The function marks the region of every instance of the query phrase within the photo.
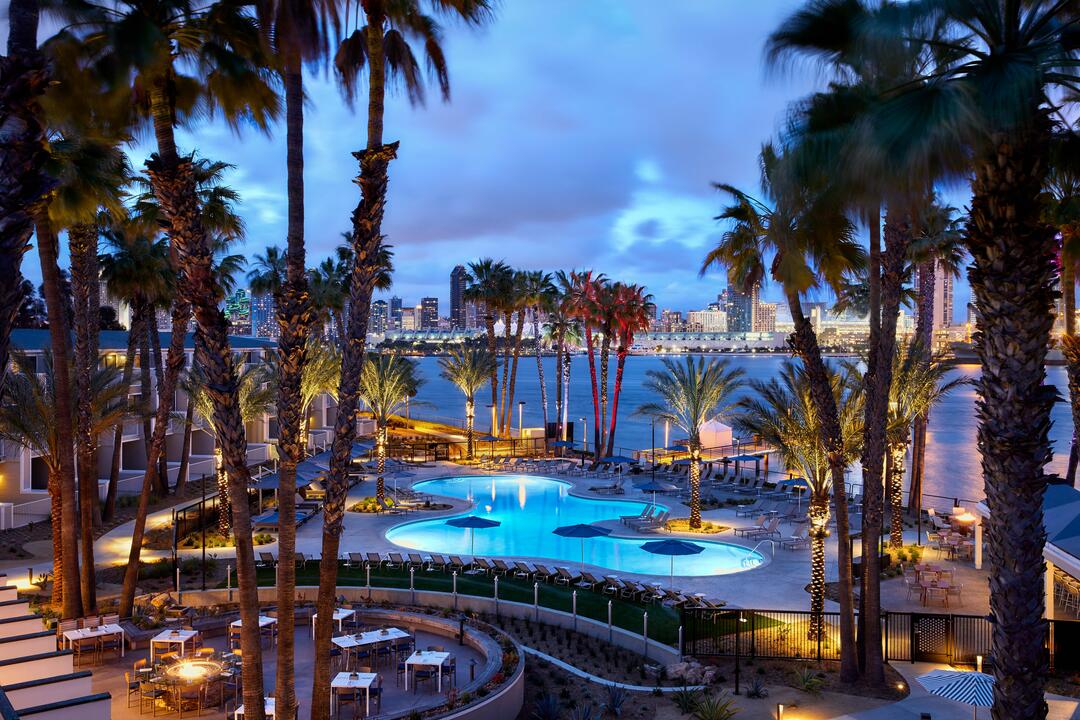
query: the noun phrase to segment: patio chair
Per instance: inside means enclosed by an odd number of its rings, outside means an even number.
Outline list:
[[[265,568],[273,568],[277,566],[277,561],[273,553],[267,552],[259,552],[259,561],[258,565]]]
[[[618,595],[622,588],[622,583],[618,578],[609,575],[605,575],[601,583],[603,594]]]
[[[628,525],[632,522],[637,522],[644,521],[653,515],[656,510],[656,506],[652,505],[648,505],[637,515],[628,515],[620,516],[620,520],[624,525]]]
[[[533,575],[534,571],[525,563],[521,561],[515,561],[513,564],[513,573],[515,576],[527,579]]]
[[[636,601],[644,598],[650,591],[641,584],[631,580],[621,580],[621,585],[619,592],[620,597]]]
[[[71,645],[74,655],[74,665],[77,667],[81,666],[87,657],[92,664],[97,664],[100,660],[100,645],[97,638],[82,638],[74,640]]]
[[[587,587],[592,590],[603,585],[603,581],[598,579],[590,573],[582,570],[578,581],[576,584],[580,587]]]
[[[760,515],[754,525],[744,527],[734,528],[733,531],[736,536],[746,535],[754,531],[758,531],[763,529],[767,526],[768,520],[768,515]]]
[[[422,568],[424,564],[423,558],[417,553],[407,553],[408,563],[408,567],[413,568]]]
[[[773,517],[765,526],[757,529],[752,529],[743,535],[749,539],[754,539],[762,537],[781,537],[778,529],[781,519],[778,517]]]
[[[98,647],[99,658],[103,659],[105,653],[111,652],[115,652],[118,659],[122,653],[122,635],[119,634],[103,635],[99,640]]]
[[[494,570],[493,569],[494,574],[505,576],[511,572],[511,568],[506,563],[506,562],[500,559],[494,559],[492,562]]]
[[[388,554],[388,560],[385,564],[385,567],[392,568],[397,568],[405,566],[405,562],[400,553],[392,552]]]
[[[158,712],[159,706],[164,704],[163,702],[166,696],[166,690],[157,683],[153,683],[148,680],[141,680],[139,688],[140,715],[151,711],[156,718]]]
[[[362,553],[356,552],[349,552],[347,566],[351,568],[358,568],[362,567],[365,561]]]
[[[787,538],[781,541],[781,547],[789,550],[793,550],[810,546],[809,531],[809,525],[803,525]]]
[[[486,574],[490,574],[496,571],[496,566],[489,559],[481,557],[473,557],[472,568]]]
[[[449,555],[449,566],[451,570],[461,573],[469,566],[459,556],[453,555]]]
[[[133,706],[132,698],[135,698],[135,703],[139,703],[139,696],[140,684],[139,680],[133,678],[131,671],[124,671],[125,682],[127,687],[127,695],[128,709]]]
[[[367,552],[366,554],[367,564],[371,566],[376,568],[381,567],[384,561],[380,553],[374,552]]]
[[[424,568],[428,571],[433,571],[437,570],[444,571],[447,567],[449,563],[441,554],[431,553],[426,567]]]
[[[664,529],[670,516],[670,511],[663,511],[658,515],[651,519],[642,523],[636,524],[636,529],[640,532],[652,532]]]
[[[668,605],[672,605],[676,607],[680,607],[692,603],[691,599],[671,588],[662,588],[663,598],[663,604]]]
[[[736,509],[736,517],[750,517],[757,513],[765,513],[775,507],[775,503],[759,499],[752,504],[742,506]]]

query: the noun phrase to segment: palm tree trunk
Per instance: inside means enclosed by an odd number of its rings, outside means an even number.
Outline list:
[[[353,237],[354,265],[350,278],[350,303],[347,341],[344,346],[338,396],[339,407],[336,417],[324,514],[322,549],[316,609],[318,616],[315,626],[315,658],[328,658],[333,630],[333,611],[336,595],[340,539],[343,523],[351,445],[355,436],[361,372],[365,358],[365,342],[372,292],[379,273],[378,258],[381,242],[381,224],[384,212],[388,179],[387,166],[396,156],[397,142],[354,153],[360,163],[361,200],[353,215]],[[317,662],[313,673],[311,719],[322,720],[330,716],[330,663]],[[380,94],[378,100],[370,99],[369,114],[376,105],[381,113],[384,76],[381,39],[369,32],[369,94]],[[369,17],[369,29],[374,24]],[[381,116],[379,124],[381,139]]]
[[[512,411],[514,400],[516,385],[516,377],[523,334],[524,320],[524,310],[520,310],[518,313],[514,344],[512,367],[510,376],[508,401],[505,410],[506,416],[505,423],[509,435],[512,427]]]
[[[546,440],[547,436],[548,418],[548,400],[545,376],[542,359],[541,337],[539,331],[538,309],[534,309],[533,321],[532,322],[538,373],[538,377],[540,389],[543,423],[543,435]]]
[[[571,365],[572,355],[567,347],[564,344],[564,358],[562,370],[562,415],[561,419],[562,427],[562,434],[564,441],[566,438],[566,431],[568,427],[569,417],[569,392],[571,373]]]
[[[303,83],[299,58],[294,55],[287,59],[284,80],[286,99],[288,216],[286,281],[278,307],[278,323],[282,330],[278,349],[279,369],[278,387],[279,455],[280,459],[278,505],[280,523],[277,580],[277,596],[279,631],[275,693],[282,717],[291,720],[296,716],[295,663],[296,507],[296,467],[304,455],[302,436],[304,417],[301,383],[306,362],[305,339],[309,325],[308,292],[304,230]],[[339,343],[344,341],[343,329],[339,327]]]
[[[57,444],[58,493],[61,500],[61,527],[53,527],[53,532],[60,532],[63,570],[60,580],[63,584],[63,617],[67,619],[82,616],[82,605],[78,556],[78,523],[76,511],[73,410],[72,405],[73,394],[71,385],[69,328],[60,288],[60,274],[57,264],[58,240],[49,219],[47,205],[40,205],[37,214],[36,234],[51,340]]]
[[[475,403],[473,397],[468,397],[466,403],[466,425],[467,447],[467,460],[474,460],[475,444],[474,424],[475,410]]]
[[[10,333],[22,298],[20,269],[23,256],[29,246],[35,223],[33,211],[56,183],[43,169],[48,156],[45,131],[39,100],[47,88],[50,78],[47,63],[37,47],[39,16],[39,0],[12,0],[9,5],[7,55],[0,58],[0,127],[6,129],[0,157],[0,397],[9,362]]]
[[[896,340],[896,329],[905,264],[910,237],[910,227],[907,217],[890,210],[885,227],[885,250],[881,262],[881,316],[876,332],[872,331],[870,339],[870,355],[864,380],[866,392],[863,448],[861,462],[863,470],[863,501],[861,598],[862,608],[860,615],[864,677],[872,685],[884,684],[884,663],[881,637],[880,570],[879,543],[883,522],[884,484],[883,475],[886,451],[886,424]]]
[[[176,152],[170,107],[166,103],[162,87],[154,87],[151,93],[151,106],[159,153],[146,164],[151,186],[168,223],[172,250],[177,258],[182,290],[190,301],[201,338],[195,351],[207,379],[207,387],[214,404],[214,425],[222,450],[223,467],[228,475],[242,626],[241,645],[244,658],[242,673],[244,703],[253,720],[264,720],[261,636],[258,624],[259,604],[248,498],[249,472],[247,466],[245,431],[238,403],[237,374],[227,336],[228,324],[217,302],[210,247],[202,222],[191,160],[179,158]],[[174,375],[179,376],[179,361]]]
[[[618,405],[622,387],[622,383],[625,365],[629,350],[629,343],[624,340],[617,349],[617,364],[616,375],[612,400],[612,404],[610,426],[607,438],[607,448],[604,456],[610,456],[615,454],[615,436],[617,421]]]
[[[504,436],[508,431],[508,423],[507,393],[512,352],[512,313],[508,310],[505,314],[504,327],[504,334],[503,363],[499,406],[496,415],[498,422],[498,430],[497,435]]]
[[[915,338],[928,359],[933,355],[933,300],[936,282],[936,260],[931,260],[921,264],[919,268],[919,286]],[[929,418],[929,410],[916,417],[913,424],[912,443],[912,465],[908,507],[909,512],[917,517],[921,512],[922,487],[925,462],[925,448],[926,434]]]
[[[888,455],[886,465],[888,483],[887,487],[890,506],[890,547],[897,549],[903,547],[903,530],[904,526],[903,507],[903,486],[904,462],[906,451],[905,445],[900,443],[891,443],[888,448]]]
[[[377,501],[381,503],[385,497],[385,486],[384,477],[387,452],[388,432],[385,424],[380,421],[376,429],[376,435],[378,439],[377,446],[377,466],[376,497]]]
[[[594,452],[596,452],[600,442],[600,404],[596,368],[595,350],[591,327],[586,323],[585,331],[591,386],[594,411]]]
[[[881,304],[881,207],[875,203],[868,219],[869,231],[868,272],[869,306],[869,318],[870,332],[874,333],[878,330],[880,322]]]
[[[600,434],[597,445],[597,452],[606,444],[607,430],[606,426],[608,415],[608,372],[610,352],[610,338],[606,331],[601,342],[600,365],[600,398],[601,414],[600,419],[601,425],[600,430]]]
[[[498,403],[498,360],[494,318],[494,311],[489,308],[486,308],[487,313],[485,317],[486,330],[489,350],[493,359],[490,372],[490,380],[492,401],[491,402],[492,407],[496,407]],[[494,426],[490,429],[492,435],[497,434],[498,428]]]
[[[556,379],[556,396],[555,400],[556,408],[556,435],[558,440],[565,441],[565,422],[563,406],[563,369],[564,357],[563,346],[564,344],[560,333],[557,337],[555,345]]]
[[[63,534],[58,529],[62,527],[63,519],[63,498],[60,485],[60,469],[49,463],[48,467],[49,477],[47,483],[47,490],[50,497],[50,509],[51,537],[53,560],[53,591],[51,597],[52,606],[62,609],[65,601],[64,582],[64,566]]]
[[[690,453],[689,479],[690,493],[690,509],[689,528],[698,529],[702,526],[701,515],[701,479],[700,464],[701,450],[697,432],[695,432],[688,445]]]
[[[194,415],[194,403],[189,399],[185,410],[184,429],[175,492],[177,496],[182,496],[189,478],[190,470],[190,461]]]
[[[152,385],[149,338],[150,326],[155,320],[152,307],[144,300],[140,300],[138,312],[143,318],[142,326],[144,330],[138,339],[139,349],[139,368],[140,393],[146,412],[143,418],[142,438],[145,457],[149,468],[150,462],[150,447],[152,440],[153,430],[154,406],[152,398]]]
[[[109,483],[103,513],[103,520],[110,520],[114,515],[122,457],[123,435],[125,428],[125,423],[119,423],[114,431],[111,458]],[[124,388],[130,389],[133,380],[136,339],[142,330],[138,325],[137,318],[133,316],[129,327],[125,362],[121,381]]]
[[[79,224],[68,231],[73,299],[75,342],[74,350],[76,415],[75,420],[77,473],[78,477],[81,563],[81,587],[84,612],[91,614],[97,612],[94,549],[94,527],[98,524],[95,512],[98,488],[97,471],[97,437],[93,430],[93,419],[91,381],[98,362],[98,317],[91,297],[98,289],[95,281],[91,288],[91,278],[96,280],[97,226]]]
[[[1069,353],[1065,353],[1066,367],[1069,385],[1069,400],[1073,418],[1073,429],[1066,475],[1066,481],[1071,485],[1075,484],[1078,462],[1080,462],[1080,443],[1078,443],[1078,426],[1077,421],[1080,417],[1080,365],[1070,361]],[[1065,323],[1065,331],[1063,339],[1063,352],[1065,339],[1075,335],[1075,279],[1072,259],[1066,257],[1063,251],[1060,274],[1060,281],[1062,300],[1062,307]],[[1080,356],[1074,354],[1075,359],[1080,360]]]
[[[821,419],[822,442],[826,450],[831,474],[834,512],[836,516],[838,569],[840,660],[840,677],[845,682],[854,682],[859,676],[858,650],[856,642],[851,548],[849,542],[850,532],[844,474],[846,463],[836,397],[834,396],[828,370],[824,363],[815,331],[803,312],[798,294],[790,291],[786,297],[795,328],[789,342],[794,352],[801,358],[808,373],[812,398]]]
[[[1048,433],[1055,394],[1045,381],[1045,362],[1053,321],[1055,244],[1052,230],[1041,221],[1039,197],[1045,174],[1047,122],[1034,107],[1030,114],[1039,118],[1031,126],[992,134],[975,159],[967,243],[973,260],[968,275],[976,305],[977,347],[982,372],[976,383],[981,402],[977,404],[978,430],[988,517],[985,521],[986,553],[990,571],[991,644],[995,675],[993,719],[1046,718],[1044,694],[1047,676],[1044,563],[1043,497],[1046,484],[1045,466],[1052,454]]]
[[[808,508],[811,565],[810,598],[811,621],[807,639],[815,640],[826,637],[824,615],[826,582],[825,567],[825,541],[828,535],[829,503],[828,483],[819,477],[815,483],[816,488],[822,488],[824,492],[815,492]]]
[[[157,458],[163,451],[172,408],[172,403],[180,372],[186,362],[184,341],[191,312],[185,289],[185,279],[181,275],[172,311],[172,327],[169,348],[167,352],[167,366],[163,384],[159,392],[159,400],[154,419],[154,425],[136,514],[131,534],[132,540],[121,593],[120,606],[120,616],[129,616],[132,611],[138,578],[139,560],[149,506],[150,497],[155,486],[158,466]],[[147,333],[145,313],[141,313],[142,319],[137,322],[133,321],[133,327],[139,325],[138,334],[144,337]],[[144,402],[149,404],[149,394],[144,389]],[[145,365],[140,372],[145,377],[148,371]]]
[[[162,366],[163,359],[158,324],[158,314],[156,308],[151,308],[152,321],[148,327],[152,357],[152,363],[155,375],[155,381],[159,396],[158,403],[167,402],[171,410],[175,398],[170,397],[166,400],[159,395],[165,390],[164,372]],[[156,477],[158,490],[162,497],[166,496],[169,491],[169,482],[167,453],[164,449],[159,453],[158,466]]]

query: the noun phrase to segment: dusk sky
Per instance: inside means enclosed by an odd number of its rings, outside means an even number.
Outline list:
[[[476,31],[448,22],[444,44],[451,74],[453,100],[445,105],[431,92],[426,107],[410,107],[402,93],[388,98],[385,139],[401,141],[399,157],[390,167],[390,193],[384,230],[397,255],[393,292],[410,305],[425,295],[439,296],[443,315],[448,312],[448,274],[454,265],[488,255],[522,268],[591,268],[612,278],[646,285],[660,306],[685,309],[705,306],[726,283],[717,273],[698,280],[699,261],[720,232],[713,219],[722,201],[709,184],[719,180],[757,191],[757,152],[781,124],[787,105],[823,82],[809,67],[779,74],[765,71],[763,42],[781,19],[801,3],[791,0],[749,2],[692,0],[658,3],[651,0],[502,0],[493,23]],[[337,245],[358,199],[353,152],[365,144],[365,114],[360,104],[354,112],[344,103],[332,78],[308,75],[309,105],[306,118],[306,237],[311,267]],[[286,209],[284,127],[275,128],[272,138],[250,131],[238,137],[222,126],[210,124],[179,136],[182,147],[236,165],[229,182],[240,192],[249,235],[241,252],[250,256],[273,244],[284,245]],[[25,273],[37,282],[40,276],[34,251],[26,259]],[[133,163],[140,168],[149,150],[144,146],[132,148]]]

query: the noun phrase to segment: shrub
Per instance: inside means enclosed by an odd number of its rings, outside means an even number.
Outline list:
[[[605,686],[605,700],[601,706],[601,710],[611,716],[616,718],[621,717],[622,707],[628,698],[627,692],[621,687],[613,683]]]
[[[684,715],[690,714],[695,711],[700,700],[700,692],[696,689],[684,687],[671,693],[671,699],[680,712]]]
[[[815,695],[820,693],[824,684],[823,680],[816,671],[807,667],[795,672],[796,682],[796,686],[806,692]]]
[[[572,710],[569,716],[569,720],[593,720],[593,709],[591,705],[581,705]]]
[[[705,696],[699,702],[693,714],[695,720],[729,720],[737,714],[738,710],[734,705],[732,698],[721,692],[714,696]]]
[[[558,697],[551,693],[544,693],[537,698],[534,704],[531,716],[536,720],[560,720],[562,713],[562,707]]]
[[[758,699],[768,697],[769,692],[761,678],[754,678],[751,682],[747,689],[746,694],[747,698]]]

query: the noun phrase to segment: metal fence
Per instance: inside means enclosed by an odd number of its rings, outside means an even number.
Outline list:
[[[824,632],[816,632],[812,612],[747,609],[727,610],[688,608],[682,611],[685,654],[702,658],[730,657],[741,658],[839,660],[839,612],[823,613]],[[931,662],[975,666],[980,656],[987,665],[992,662],[992,624],[986,616],[927,613],[887,612],[882,615],[883,650],[886,661]],[[1080,654],[1074,650],[1080,638],[1080,621],[1056,620],[1047,621],[1046,648],[1051,669],[1072,671],[1080,668]]]

